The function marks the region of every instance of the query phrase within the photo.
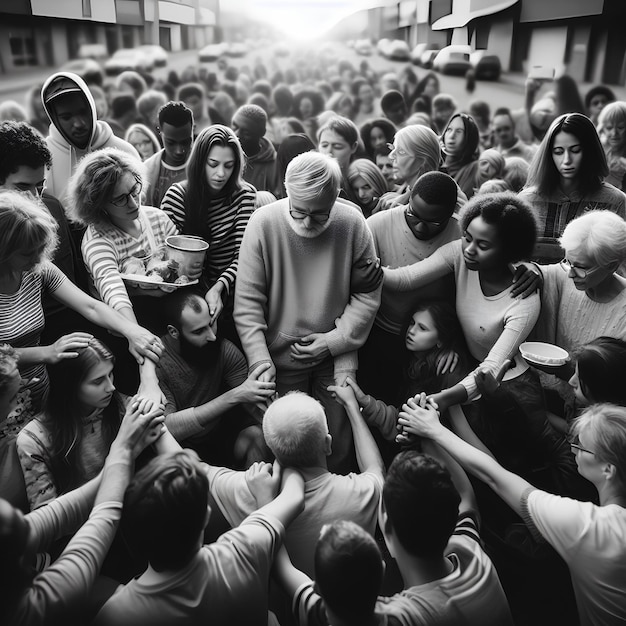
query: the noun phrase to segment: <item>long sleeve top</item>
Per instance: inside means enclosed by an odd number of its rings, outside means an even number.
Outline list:
[[[210,287],[219,281],[223,284],[229,294],[233,293],[238,267],[239,252],[245,229],[255,207],[256,191],[252,185],[245,182],[228,198],[221,196],[213,200],[206,209],[206,225],[210,236],[206,239],[209,244],[205,264],[205,277]],[[161,208],[172,220],[181,233],[193,235],[201,235],[196,232],[185,232],[185,208],[186,182],[172,184],[163,197]]]
[[[82,255],[93,285],[93,295],[115,309],[133,308],[121,275],[124,271],[126,262],[133,257],[147,261],[158,247],[164,244],[168,236],[177,234],[177,229],[164,212],[154,207],[141,207],[139,217],[141,225],[141,235],[136,238],[124,232],[112,224],[105,226],[90,225],[84,234],[81,246]]]
[[[290,360],[290,347],[302,337],[315,333],[324,333],[330,353],[335,359],[335,368],[356,369],[356,363],[350,366],[338,363],[338,357],[356,351],[366,340],[380,302],[382,272],[378,266],[371,233],[363,216],[358,209],[339,202],[333,207],[325,229],[314,237],[303,237],[294,230],[288,210],[290,200],[284,199],[258,209],[251,218],[241,246],[235,298],[235,322],[250,367],[261,361],[273,361],[278,370],[305,369],[310,366]]]
[[[444,245],[426,259],[406,267],[385,271],[385,285],[392,289],[404,290],[413,289],[453,272],[455,276],[456,290],[456,312],[463,331],[470,354],[480,363],[479,368],[490,371],[495,375],[505,360],[512,359],[511,367],[504,376],[505,381],[515,378],[527,370],[529,366],[521,357],[518,348],[532,330],[539,316],[540,304],[539,294],[534,294],[525,299],[515,299],[511,297],[511,286],[494,296],[486,296],[482,291],[478,272],[467,269],[462,254],[462,240],[457,240]],[[471,372],[461,381],[470,400],[479,396],[474,377],[478,368]]]

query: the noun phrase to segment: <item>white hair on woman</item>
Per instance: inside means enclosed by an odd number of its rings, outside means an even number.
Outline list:
[[[414,157],[416,164],[420,163],[419,174],[439,169],[441,158],[441,149],[439,139],[436,133],[429,127],[422,125],[411,125],[401,129],[396,133],[395,140],[396,145],[403,147],[410,155]]]
[[[616,214],[607,210],[595,210],[586,213],[570,222],[566,227],[559,241],[563,249],[567,252],[571,251],[584,255],[600,267],[608,267],[614,263],[621,265],[626,259],[626,221]]]
[[[314,200],[327,201],[329,205],[335,202],[341,187],[342,176],[340,167],[336,160],[328,156],[315,152],[306,152],[295,157],[288,165],[285,176],[285,186],[289,197],[304,202]]]

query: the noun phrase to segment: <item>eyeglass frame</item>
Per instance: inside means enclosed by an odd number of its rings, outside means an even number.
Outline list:
[[[567,258],[563,258],[559,263],[561,268],[568,273],[573,270],[576,276],[582,279],[587,278],[591,274],[601,268],[597,266],[589,270],[582,268],[577,267],[571,264],[571,263]]]
[[[405,214],[415,219],[420,223],[424,224],[427,228],[431,229],[435,229],[440,227],[449,220],[444,220],[440,222],[437,222],[425,220],[415,213],[415,210],[412,204],[412,198],[409,198],[409,201],[405,210]]]
[[[289,212],[291,216],[294,220],[301,221],[307,218],[307,217],[317,224],[321,225],[326,223],[329,220],[331,212],[325,213],[309,213],[292,208],[291,203],[289,206]],[[295,212],[297,216],[294,215]]]
[[[110,203],[119,208],[122,208],[127,206],[131,197],[136,197],[140,195],[143,188],[143,183],[138,177],[134,176],[136,182],[130,192],[121,196],[125,200],[121,203],[112,198],[110,199]]]
[[[583,447],[578,443],[579,439],[569,434],[566,438],[567,443],[570,447],[580,452],[584,452],[595,456],[595,452]]]

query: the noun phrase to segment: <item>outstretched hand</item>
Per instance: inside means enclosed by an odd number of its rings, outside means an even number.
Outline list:
[[[145,401],[135,395],[129,402],[117,435],[110,450],[118,449],[127,450],[135,458],[149,445],[153,443],[161,436],[165,419],[163,408],[159,407],[144,413]]]
[[[432,438],[438,428],[442,428],[439,418],[439,414],[437,410],[436,405],[428,400],[424,393],[420,395],[410,399],[403,405],[399,415],[398,424],[404,434],[407,436]]]
[[[331,385],[326,388],[333,396],[335,400],[345,408],[348,408],[352,405],[358,409],[358,402],[354,391],[350,383],[352,379],[347,377],[345,386]]]
[[[520,263],[517,267],[511,266],[513,273],[511,297],[524,299],[531,295],[541,288],[543,284],[543,276],[538,268],[533,263]]]
[[[80,355],[76,350],[86,348],[91,340],[93,339],[93,335],[83,332],[75,332],[62,336],[46,348],[46,356],[44,362],[51,365],[66,359],[76,358]]]

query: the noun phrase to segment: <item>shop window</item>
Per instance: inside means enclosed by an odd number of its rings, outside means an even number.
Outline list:
[[[36,50],[34,37],[32,36],[10,37],[9,41],[13,64],[17,66],[37,65]]]

